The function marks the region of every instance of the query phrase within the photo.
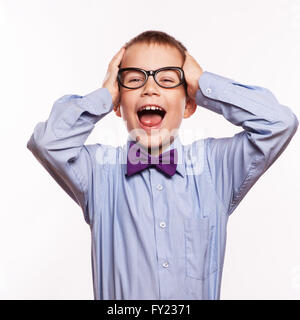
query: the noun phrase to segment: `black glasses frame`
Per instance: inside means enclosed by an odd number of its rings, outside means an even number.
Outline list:
[[[150,70],[148,71],[143,69],[132,67],[124,68],[120,68],[118,72],[117,78],[119,85],[128,89],[134,90],[143,87],[146,83],[149,77],[149,76],[153,76],[153,77],[155,81],[160,87],[168,89],[172,89],[184,84],[186,88],[186,83],[183,69],[176,67],[171,66],[169,67],[165,67],[155,70]],[[143,84],[135,88],[132,88],[128,87],[121,83],[121,73],[125,71],[129,71],[131,70],[140,71],[144,73],[145,75],[145,80]],[[175,86],[171,87],[168,87],[160,85],[156,80],[156,74],[161,71],[164,70],[171,70],[176,70],[180,72],[180,83]]]

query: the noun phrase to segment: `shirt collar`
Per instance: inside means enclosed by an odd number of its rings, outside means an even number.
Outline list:
[[[184,148],[181,142],[179,135],[177,135],[173,142],[163,151],[165,152],[171,149],[175,149],[176,147],[178,154],[178,161],[176,169],[176,173],[177,171],[184,179],[185,175],[185,171],[184,156],[183,158],[184,152]],[[131,140],[132,141],[134,141],[129,134],[127,138],[126,144],[123,148],[125,149],[125,173],[127,173],[127,156]]]

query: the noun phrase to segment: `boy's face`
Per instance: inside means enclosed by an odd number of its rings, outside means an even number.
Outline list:
[[[183,118],[187,118],[193,114],[196,108],[195,101],[191,101],[186,95],[184,85],[173,88],[161,88],[155,81],[152,75],[148,79],[143,87],[135,89],[128,89],[120,86],[120,104],[114,108],[116,115],[122,117],[126,123],[127,129],[131,137],[139,142],[144,149],[151,148],[152,155],[157,155],[167,148],[169,144],[173,142]],[[182,68],[184,61],[182,56],[178,49],[170,46],[155,44],[150,44],[138,43],[126,49],[121,64],[120,68],[133,67],[140,68],[146,70],[156,70],[163,67],[173,66]],[[143,125],[146,121],[155,123],[160,120],[158,115],[154,115],[153,120],[151,120],[151,115],[146,115],[143,119],[137,114],[141,106],[155,104],[161,106],[166,112],[160,123],[152,127]]]

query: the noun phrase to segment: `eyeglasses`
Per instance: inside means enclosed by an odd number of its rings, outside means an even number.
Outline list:
[[[150,76],[153,76],[155,81],[160,87],[167,88],[173,88],[177,87],[182,84],[186,84],[184,76],[184,72],[181,68],[177,67],[165,67],[152,71],[153,70],[148,71],[138,68],[129,67],[131,68],[119,68],[117,79],[119,84],[124,87],[130,89],[136,89],[144,86]]]

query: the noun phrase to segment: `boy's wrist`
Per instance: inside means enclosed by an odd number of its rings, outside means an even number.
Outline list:
[[[106,88],[110,94],[112,101],[113,107],[117,105],[119,101],[118,102],[119,96],[119,90],[116,94],[115,90],[108,86],[104,85],[103,84],[102,88]]]
[[[196,97],[197,91],[200,90],[200,86],[199,83],[200,79],[203,74],[203,72],[202,71],[198,77],[193,80],[190,80],[190,82],[188,86],[188,95],[193,99],[197,98]]]

